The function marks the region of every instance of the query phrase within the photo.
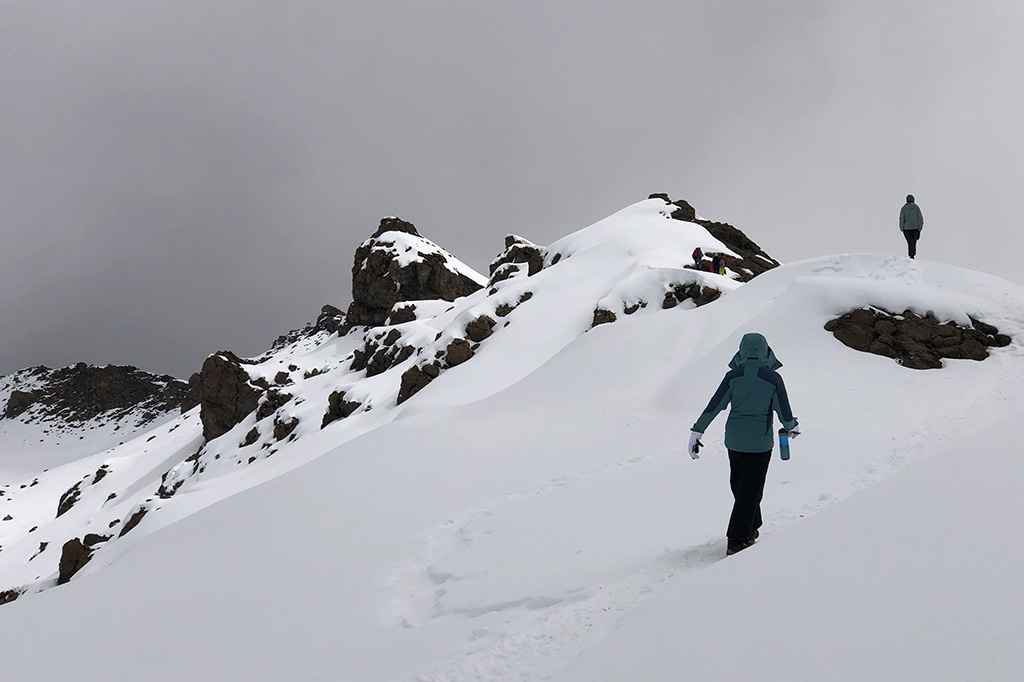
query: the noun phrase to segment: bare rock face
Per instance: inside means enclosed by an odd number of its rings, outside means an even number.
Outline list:
[[[6,418],[14,418],[25,412],[37,399],[40,396],[35,392],[14,390],[11,393],[3,415]]]
[[[686,300],[692,300],[697,307],[705,305],[718,299],[721,295],[721,291],[713,287],[705,286],[695,283],[681,284],[683,283],[677,283],[666,293],[661,307],[665,309],[672,308]]]
[[[463,363],[471,359],[474,354],[473,348],[470,342],[465,339],[457,338],[451,341],[446,348],[444,355],[445,361],[448,367],[453,367]]]
[[[603,324],[607,324],[615,322],[617,317],[613,311],[601,308],[596,308],[593,315],[592,328]]]
[[[188,386],[185,382],[166,375],[153,375],[135,367],[111,365],[100,367],[79,363],[75,365],[56,370],[41,367],[32,369],[33,376],[43,379],[42,387],[29,391],[13,390],[4,409],[3,418],[14,418],[34,407],[45,413],[45,417],[52,417],[71,423],[88,421],[101,415],[112,420],[119,419],[140,408],[150,421],[163,413],[177,409],[184,399]]]
[[[401,378],[401,383],[397,403],[401,404],[428,385],[434,379],[440,374],[440,366],[436,362],[422,366],[414,366],[404,372]]]
[[[332,333],[338,333],[344,324],[345,318],[344,312],[337,308],[329,304],[323,306],[315,324],[315,331],[326,331]]]
[[[356,250],[353,268],[352,302],[348,310],[343,331],[359,326],[379,326],[384,324],[394,304],[398,302],[430,299],[452,301],[480,289],[481,285],[465,274],[456,271],[447,253],[419,234],[411,223],[397,218],[384,218],[375,233]],[[407,245],[413,252],[406,252]]]
[[[778,261],[771,257],[758,245],[740,230],[730,224],[706,220],[698,217],[694,208],[684,200],[672,201],[667,194],[658,193],[649,197],[661,199],[675,207],[671,215],[673,219],[694,223],[703,226],[714,237],[724,244],[740,258],[727,254],[729,269],[737,273],[741,281],[748,281],[754,277],[780,265]],[[708,256],[719,255],[708,252]]]
[[[91,560],[93,549],[85,544],[78,538],[74,538],[63,544],[61,557],[59,561],[59,570],[57,584],[61,585],[65,584]]]
[[[516,235],[507,235],[505,239],[505,251],[489,264],[489,285],[508,279],[524,271],[528,277],[538,273],[543,268],[546,252],[543,248]]]
[[[325,427],[329,424],[337,420],[347,418],[363,404],[352,400],[348,400],[345,391],[333,391],[328,398],[328,408],[322,420],[321,429]]]
[[[467,324],[465,330],[466,334],[472,341],[477,343],[481,342],[492,335],[496,322],[494,319],[486,315],[481,315]]]
[[[943,366],[942,359],[967,359],[979,361],[988,357],[988,347],[1002,347],[1008,345],[1012,340],[993,326],[971,318],[973,328],[961,327],[951,322],[941,323],[933,316],[919,316],[909,310],[897,315],[884,310],[858,309],[826,323],[825,329],[850,348],[894,359],[898,364],[913,369],[938,369]]]
[[[248,415],[257,409],[263,391],[252,383],[249,375],[244,368],[245,361],[230,351],[222,351],[207,357],[197,379],[198,392],[200,399],[203,434],[207,441],[214,439],[228,432]]]

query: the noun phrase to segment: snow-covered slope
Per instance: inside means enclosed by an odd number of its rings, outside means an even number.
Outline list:
[[[948,266],[879,255],[839,255],[783,266],[740,286],[729,278],[682,269],[695,245],[719,249],[699,226],[666,219],[659,201],[639,204],[546,248],[548,266],[532,277],[516,276],[395,329],[422,353],[374,377],[352,372],[345,362],[362,338],[314,336],[263,357],[259,370],[269,377],[284,367],[294,379],[282,417],[298,417],[295,439],[270,446],[254,416],[203,449],[204,471],[180,472],[183,483],[169,499],[154,495],[167,470],[198,447],[202,433],[194,412],[80,466],[73,481],[109,462],[113,477],[122,454],[133,463],[114,501],[90,485],[70,511],[0,552],[0,573],[40,587],[53,576],[30,574],[41,532],[58,542],[74,523],[77,531],[125,519],[144,505],[152,509],[133,531],[103,546],[69,584],[0,606],[0,656],[11,679],[48,679],[62,673],[69,659],[90,679],[594,680],[729,679],[756,669],[760,679],[910,679],[1017,678],[1021,668],[1019,611],[997,600],[1024,566],[1019,554],[1005,547],[1006,525],[1019,516],[1018,503],[1001,499],[1021,480],[1014,453],[1024,374],[1024,290],[998,279]],[[766,523],[760,544],[724,562],[724,530],[730,505],[720,419],[705,435],[706,454],[694,462],[682,451],[690,426],[711,395],[744,332],[764,332],[777,353],[804,436],[794,443],[790,462],[773,461],[763,506]],[[984,361],[947,361],[942,370],[916,371],[849,349],[822,328],[827,320],[864,305],[970,323],[969,314],[1014,338]],[[467,362],[447,369],[407,402],[395,406],[400,374],[443,349],[480,315],[493,315],[501,303],[516,304]],[[728,293],[709,306],[660,309],[663,295],[688,277]],[[319,429],[326,396],[344,386],[357,392],[366,409]],[[653,304],[590,330],[595,309],[616,300],[624,310],[640,299]],[[22,513],[31,504],[20,496],[0,501]],[[254,427],[261,440],[238,447]],[[975,574],[992,581],[992,589],[972,582]]]

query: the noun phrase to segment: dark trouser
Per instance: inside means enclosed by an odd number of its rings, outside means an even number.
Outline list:
[[[913,259],[916,256],[917,244],[920,234],[920,230],[904,230],[903,233],[907,242],[908,248],[908,256]]]
[[[730,519],[727,535],[732,543],[744,543],[753,537],[754,531],[762,525],[760,503],[762,499],[766,476],[772,452],[756,453],[746,453],[729,450],[729,455],[731,470],[730,483],[735,502]]]

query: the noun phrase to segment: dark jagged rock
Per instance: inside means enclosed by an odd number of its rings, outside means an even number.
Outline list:
[[[465,331],[470,340],[477,343],[481,342],[492,335],[494,326],[496,325],[496,321],[488,315],[481,315],[467,324]]]
[[[422,238],[411,223],[395,218],[384,218],[371,238],[362,244],[356,251],[352,271],[352,303],[348,308],[343,333],[357,326],[378,326],[383,325],[396,302],[432,299],[451,301],[479,290],[481,285],[451,267],[447,257],[439,248],[425,240],[426,253],[418,251],[412,260],[401,266],[394,252],[396,236],[388,237],[389,233],[400,232]]]
[[[290,419],[282,421],[281,419],[277,418],[275,419],[274,424],[273,434],[276,441],[281,441],[291,435],[298,425],[300,420],[296,417],[291,417]]]
[[[328,408],[323,418],[321,428],[325,427],[329,424],[337,420],[346,418],[356,411],[363,404],[359,402],[347,400],[345,391],[333,391],[328,398]]]
[[[543,248],[516,235],[507,235],[505,239],[505,251],[489,264],[489,286],[509,278],[522,271],[521,265],[525,265],[527,276],[533,276],[543,268],[546,252]]]
[[[122,537],[135,528],[141,521],[146,514],[151,510],[146,506],[140,506],[132,515],[124,525],[117,537]]]
[[[415,347],[398,344],[401,334],[396,328],[385,334],[375,334],[371,332],[365,336],[363,348],[354,351],[352,363],[350,367],[353,371],[360,371],[365,369],[368,377],[376,376],[404,362],[417,352]]]
[[[62,553],[59,562],[57,585],[65,584],[91,560],[93,549],[87,546],[78,538],[73,538],[65,543],[62,548]]]
[[[113,537],[110,535],[102,535],[94,533],[89,533],[84,536],[82,541],[85,546],[91,548],[98,544],[100,544],[108,541]]]
[[[243,441],[239,445],[240,448],[247,447],[256,443],[259,438],[260,434],[258,429],[254,426],[247,434]]]
[[[826,323],[825,328],[849,348],[890,358],[905,367],[913,369],[938,369],[943,366],[942,359],[966,359],[981,361],[988,357],[988,348],[1009,345],[1011,338],[998,332],[997,328],[971,318],[974,328],[962,327],[950,322],[941,323],[933,315],[919,316],[909,310],[897,315],[885,310],[857,309]]]
[[[388,325],[398,325],[413,321],[417,319],[416,304],[408,304],[410,305],[397,306],[391,311],[386,321]]]
[[[37,392],[13,390],[11,393],[3,415],[6,418],[14,418],[25,412],[34,403],[38,397]]]
[[[201,389],[200,380],[201,376],[199,372],[195,372],[190,377],[188,381],[188,387],[180,408],[180,413],[183,414],[197,407],[201,404]]]
[[[440,367],[436,363],[432,363],[422,366],[414,366],[404,372],[401,378],[401,383],[397,403],[400,404],[404,402],[421,390],[440,374]]]
[[[266,392],[260,400],[256,413],[257,421],[267,418],[275,413],[293,399],[293,395],[272,388]]]
[[[79,499],[81,494],[81,481],[67,490],[63,494],[59,500],[55,518],[59,517],[71,509]]]
[[[598,308],[594,311],[592,327],[615,322],[617,318],[614,312],[606,309]]]
[[[271,350],[276,350],[295,343],[302,339],[307,338],[322,332],[339,333],[345,325],[345,315],[341,310],[331,305],[324,305],[316,321],[298,329],[294,329],[278,337],[273,344]]]
[[[343,311],[329,304],[323,306],[315,324],[316,331],[325,331],[331,333],[338,333],[344,324],[345,316]]]
[[[444,355],[445,361],[448,367],[453,367],[463,363],[471,359],[474,353],[472,346],[466,339],[456,338],[451,341],[446,348]]]
[[[167,375],[153,375],[131,366],[114,366],[97,367],[80,363],[54,371],[44,367],[32,369],[32,376],[43,379],[43,386],[32,391],[13,390],[4,410],[3,417],[14,418],[33,408],[44,411],[46,415],[71,423],[85,422],[100,416],[113,420],[119,419],[136,410],[143,414],[142,421],[150,421],[167,412],[178,409],[185,397],[188,387],[186,383]]]
[[[505,317],[511,313],[516,308],[523,303],[531,299],[534,293],[528,291],[520,295],[519,299],[514,303],[503,303],[498,305],[495,310],[495,314],[500,317]]]
[[[105,464],[98,468],[94,475],[93,479],[90,485],[94,485],[100,482],[109,472],[109,465]]]
[[[686,300],[692,300],[698,308],[699,307],[718,299],[721,295],[721,291],[713,287],[703,286],[695,282],[686,284],[678,283],[672,286],[671,290],[666,292],[662,305],[665,309],[674,307],[678,304]]]
[[[10,590],[0,591],[0,605],[6,604],[15,601],[21,594],[20,590],[12,589],[8,589]]]
[[[748,281],[754,277],[781,264],[766,253],[763,249],[740,230],[730,224],[706,220],[698,217],[694,208],[684,200],[671,201],[667,194],[652,194],[650,198],[663,200],[675,207],[670,218],[682,221],[694,223],[702,226],[713,236],[737,255],[706,253],[709,257],[715,255],[727,255],[729,269],[736,273],[741,281]]]
[[[222,351],[208,357],[205,361],[198,380],[204,439],[208,441],[225,434],[257,408],[262,391],[254,383],[244,368],[245,361],[230,351]]]

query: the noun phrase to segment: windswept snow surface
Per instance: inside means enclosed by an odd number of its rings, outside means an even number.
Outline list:
[[[73,664],[83,679],[436,681],[757,679],[761,680],[1020,679],[1024,669],[1020,584],[1024,561],[1011,542],[1021,519],[1021,399],[1024,394],[1024,289],[998,279],[948,266],[879,255],[839,255],[777,268],[701,308],[650,309],[583,333],[595,303],[642,269],[623,265],[629,237],[611,229],[609,241],[578,233],[581,248],[550,246],[568,255],[557,265],[507,285],[511,296],[528,287],[535,297],[517,308],[470,362],[447,371],[407,403],[315,430],[248,472],[211,478],[165,503],[188,509],[98,556],[72,583],[0,606],[0,660],[9,679],[54,679]],[[776,352],[804,435],[794,442],[792,460],[772,462],[763,506],[766,522],[758,545],[726,561],[724,531],[730,507],[721,417],[706,434],[700,461],[683,452],[689,429],[717,386],[744,332],[762,331]],[[915,371],[847,348],[822,329],[827,320],[861,305],[910,310],[964,323],[971,314],[1015,339],[983,362],[948,361],[941,371]],[[626,252],[652,270],[688,262],[691,240],[674,260],[643,245],[643,222],[665,229],[644,201],[618,218],[640,235]],[[488,299],[478,291],[450,314],[475,316]],[[344,355],[336,338],[308,351],[311,356]]]

